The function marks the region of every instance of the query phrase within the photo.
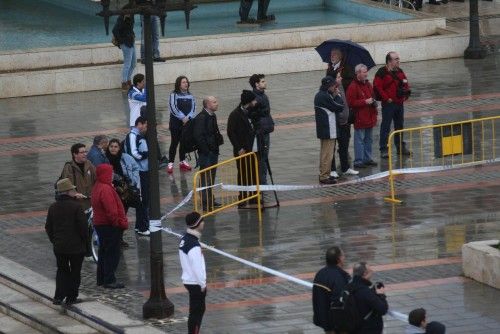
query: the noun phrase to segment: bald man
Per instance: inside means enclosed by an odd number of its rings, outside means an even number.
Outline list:
[[[218,109],[218,102],[215,96],[208,96],[203,99],[203,109],[194,120],[194,130],[193,135],[198,151],[200,170],[202,170],[218,163],[219,146],[223,144],[223,138],[219,130],[217,123],[216,112]],[[201,192],[201,200],[204,211],[209,211],[221,206],[214,199],[211,188]],[[214,184],[216,173],[215,168],[210,171],[201,175],[201,186],[206,187]]]

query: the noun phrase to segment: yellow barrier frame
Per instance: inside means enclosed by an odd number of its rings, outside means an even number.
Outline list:
[[[485,161],[484,142],[484,122],[488,121],[492,122],[493,157],[495,160],[495,148],[494,144],[495,140],[495,131],[494,120],[500,120],[500,116],[489,117],[441,124],[429,125],[392,131],[389,136],[387,146],[389,155],[388,160],[389,166],[388,166],[390,189],[390,197],[384,197],[385,201],[398,204],[403,202],[396,198],[395,195],[394,176],[398,174],[393,171],[393,141],[395,135],[400,134],[400,144],[399,149],[402,150],[402,138],[405,133],[410,133],[410,138],[412,138],[411,134],[415,131],[420,131],[420,135],[422,136],[422,130],[438,128],[441,128],[441,138],[444,138],[443,133],[443,128],[448,127],[452,128],[451,135],[453,138],[453,126],[461,125],[461,134],[463,137],[463,124],[470,124],[472,129],[472,137],[474,137],[473,124],[481,122],[482,124],[482,141],[483,145],[481,145],[482,149],[482,159],[476,161]],[[452,158],[451,164],[452,166],[459,165],[464,163],[464,155],[463,140],[461,144],[460,152],[462,156],[462,163],[454,163]],[[458,152],[453,149],[454,139],[450,140],[451,152]],[[472,156],[475,157],[474,144],[472,146]],[[443,149],[443,162],[444,160],[444,147]],[[408,149],[412,150],[411,145]],[[421,149],[422,151],[422,144]]]
[[[203,210],[199,210],[202,215],[202,217],[206,217],[252,199],[257,199],[257,203],[258,215],[259,222],[262,222],[262,214],[261,197],[258,162],[257,156],[254,152],[250,152],[240,156],[229,159],[199,171],[194,174],[193,179],[193,195],[194,209],[197,210],[199,205],[198,183],[198,179],[203,175],[211,170],[227,165],[235,163],[237,164],[239,160],[243,160],[247,158],[251,159],[250,165],[253,164],[255,169],[255,183],[256,189],[255,194],[244,198],[234,202],[222,206],[218,208],[212,208],[212,210],[205,212]],[[235,184],[238,184],[237,180],[235,180]]]

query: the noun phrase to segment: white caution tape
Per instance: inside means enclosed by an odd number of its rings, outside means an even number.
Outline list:
[[[241,258],[220,250],[212,246],[206,244],[200,241],[200,245],[204,248],[213,252],[241,263],[259,270],[284,279],[293,282],[311,289],[313,288],[313,283],[298,278],[273,269],[265,266],[260,265],[255,263]],[[408,315],[395,311],[390,310],[387,314],[398,320],[400,320],[406,323],[408,318]],[[169,234],[177,237],[182,238],[181,234],[173,231],[171,228],[163,227],[162,230]]]
[[[287,191],[308,190],[332,187],[336,187],[365,182],[372,181],[384,178],[391,174],[387,171],[382,172],[336,184],[328,185],[259,185],[259,191]],[[464,168],[500,162],[500,158],[492,159],[455,165],[435,166],[408,168],[396,169],[392,171],[392,175],[405,174],[414,174],[443,171],[455,169]],[[257,191],[256,186],[228,185],[220,183],[209,186],[203,187],[196,190],[201,191],[211,188],[220,188],[227,191]],[[165,219],[171,214],[179,209],[190,201],[193,195],[192,189],[185,198],[174,208],[161,217],[161,221]]]

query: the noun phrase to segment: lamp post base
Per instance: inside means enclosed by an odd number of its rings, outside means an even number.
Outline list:
[[[159,319],[163,319],[172,316],[174,312],[174,305],[167,299],[162,299],[158,297],[153,297],[148,300],[143,306],[143,318],[148,319],[152,318]]]
[[[481,59],[485,58],[487,54],[487,50],[484,47],[480,46],[478,47],[467,47],[467,48],[464,52],[464,58],[467,59]]]

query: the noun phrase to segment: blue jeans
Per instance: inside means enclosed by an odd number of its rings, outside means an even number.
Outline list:
[[[365,162],[368,162],[372,160],[372,133],[373,128],[369,128],[365,129],[355,129],[354,134],[354,145],[355,157],[354,164],[361,164]]]
[[[121,44],[120,47],[122,51],[124,60],[122,72],[122,82],[132,81],[132,75],[134,71],[137,62],[136,57],[135,46],[129,47],[128,48],[125,44]]]
[[[160,22],[160,18],[157,16],[151,16],[152,32],[153,55],[153,58],[158,58],[160,57],[159,46],[159,38],[160,28],[159,26]],[[144,44],[144,20],[142,14],[141,17],[141,24],[142,28],[141,37],[141,59],[143,59],[143,61],[145,57]]]
[[[387,152],[388,148],[388,139],[391,129],[392,120],[394,123],[394,130],[398,130],[403,129],[404,125],[404,106],[393,103],[386,103],[382,105],[382,120],[380,128],[380,140],[379,144],[381,152]],[[395,145],[399,152],[400,143],[404,144],[402,136],[396,135],[394,138]]]
[[[207,168],[214,165],[218,163],[218,154],[213,152],[202,153],[198,151],[198,155],[200,170]],[[214,168],[209,173],[205,173],[201,175],[201,187],[205,187],[213,185],[215,180],[216,174],[216,168]],[[201,191],[201,200],[204,207],[210,206],[213,204],[214,198],[213,200],[212,188],[206,189],[208,190]]]

